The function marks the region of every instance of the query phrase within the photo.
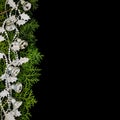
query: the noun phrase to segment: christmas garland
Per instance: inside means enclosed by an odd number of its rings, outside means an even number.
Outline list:
[[[35,37],[33,36],[32,35],[35,30],[38,26],[38,25],[35,20],[29,20],[31,19],[28,11],[30,10],[32,5],[30,4],[35,0],[31,0],[30,2],[23,0],[7,0],[5,1],[3,0],[4,5],[5,9],[5,12],[1,12],[0,14],[4,16],[5,19],[0,27],[0,119],[3,120],[29,120],[30,112],[29,114],[29,109],[33,106],[36,101],[33,95],[31,88],[34,83],[38,81],[39,71],[40,70],[34,66],[42,59],[42,55],[40,54],[38,50],[35,46]],[[27,37],[26,38],[26,34],[31,35]],[[33,31],[31,28],[33,25]],[[24,38],[28,39],[26,40],[22,39]],[[4,13],[7,15],[3,15]]]

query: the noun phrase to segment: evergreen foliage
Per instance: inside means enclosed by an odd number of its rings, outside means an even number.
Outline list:
[[[35,19],[32,18],[32,12],[38,7],[38,3],[37,5],[38,0],[28,0],[32,5],[32,9],[28,13],[31,17],[32,19],[26,24],[22,26],[19,28],[20,32],[20,38],[24,40],[28,41],[28,47],[24,50],[20,51],[19,53],[21,57],[27,57],[29,58],[29,62],[26,63],[21,66],[21,71],[18,76],[18,81],[20,81],[23,85],[23,89],[21,93],[19,94],[14,92],[13,96],[17,99],[15,100],[23,101],[23,103],[20,109],[22,116],[16,119],[19,120],[29,120],[31,115],[30,111],[31,107],[33,107],[36,102],[37,102],[34,95],[32,90],[32,86],[39,81],[40,71],[41,71],[40,68],[37,67],[38,63],[39,65],[41,61],[43,57],[43,56],[39,51],[35,44],[36,42],[37,41],[35,35],[34,37],[34,33],[39,26]],[[8,52],[8,44],[5,40],[4,42],[0,42],[0,51],[1,51],[7,54]],[[5,67],[5,62],[2,58],[0,61],[0,76],[4,73]],[[3,12],[5,7],[5,0],[0,0],[0,12]],[[6,15],[4,14],[0,14],[0,26],[1,26],[3,22],[6,18]],[[4,88],[4,83],[2,82],[0,82],[0,90],[1,92]],[[13,37],[14,33],[11,32],[9,35],[11,39]],[[12,57],[12,52],[11,55]],[[19,0],[15,0],[17,1]],[[14,56],[13,57],[14,59]]]

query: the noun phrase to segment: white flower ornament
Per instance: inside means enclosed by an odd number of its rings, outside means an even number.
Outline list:
[[[0,42],[4,41],[5,39],[1,34],[0,37]]]
[[[23,64],[27,63],[29,60],[29,58],[24,57],[20,57],[18,53],[19,51],[24,49],[28,46],[28,42],[19,38],[19,27],[22,25],[26,24],[30,19],[29,15],[25,13],[26,11],[30,10],[32,4],[24,0],[18,0],[18,2],[15,1],[17,0],[6,0],[5,5],[11,8],[11,10],[5,21],[4,21],[2,26],[0,26],[0,45],[1,43],[1,42],[8,41],[9,46],[8,50],[8,54],[6,54],[0,51],[0,62],[2,58],[4,61],[5,59],[6,67],[4,72],[0,77],[0,82],[3,82],[5,86],[5,88],[1,91],[0,92],[0,116],[1,120],[16,120],[16,116],[17,117],[21,116],[21,114],[19,110],[18,110],[22,104],[22,101],[16,101],[16,99],[12,96],[13,91],[19,94],[22,90],[23,88],[22,83],[19,82],[17,77],[20,72],[20,66]],[[9,36],[9,32],[11,32],[14,31],[14,36],[12,40],[9,39],[11,39]],[[15,57],[13,58],[15,59],[11,59],[11,52],[13,52]],[[22,13],[20,12],[22,11],[18,8],[23,8],[24,12]],[[5,103],[7,106],[8,107],[4,106]],[[16,11],[14,12],[11,11]],[[14,13],[19,13],[17,14]]]
[[[0,33],[4,33],[5,31],[6,30],[2,27],[0,27]]]

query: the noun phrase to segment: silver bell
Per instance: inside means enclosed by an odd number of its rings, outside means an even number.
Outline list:
[[[31,3],[27,2],[28,1],[21,0],[21,4],[23,5],[23,10],[26,11],[30,10],[31,8]]]
[[[12,76],[17,76],[20,71],[21,70],[17,67],[10,66],[7,68],[7,72],[6,70],[7,74],[8,74]]]
[[[12,31],[16,29],[16,26],[14,24],[17,20],[14,14],[13,16],[12,16],[7,19],[5,29],[8,31]]]
[[[24,49],[28,46],[28,42],[27,42],[23,40],[22,40],[20,44],[20,49]]]
[[[16,83],[16,84],[11,86],[11,87],[15,92],[20,93],[22,90],[22,84],[20,83]]]
[[[18,43],[19,41],[20,49],[23,50],[24,49],[28,46],[28,42],[24,40],[22,40],[18,38],[17,41]]]
[[[16,27],[12,21],[11,20],[7,20],[6,23],[5,29],[8,31],[12,31],[16,29]]]

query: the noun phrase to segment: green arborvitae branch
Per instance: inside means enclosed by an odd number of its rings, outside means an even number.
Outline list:
[[[35,44],[37,40],[34,34],[34,33],[38,28],[39,26],[37,22],[34,18],[30,18],[32,19],[26,24],[22,26],[20,26],[19,30],[20,32],[19,37],[22,39],[27,41],[29,45],[28,46],[27,48],[19,52],[20,56],[24,57],[25,55],[28,59],[29,57],[29,62],[26,63],[21,66],[21,71],[18,76],[18,81],[22,83],[23,85],[23,89],[21,93],[19,94],[18,94],[14,92],[13,95],[17,100],[23,101],[23,103],[20,109],[22,115],[18,118],[15,119],[18,120],[30,120],[31,113],[30,112],[31,106],[32,108],[37,101],[38,100],[36,100],[32,90],[32,86],[39,81],[39,78],[41,70],[40,68],[36,67],[39,63],[40,64],[43,57],[43,56],[39,51]],[[9,10],[5,11],[5,0],[0,0],[0,25],[1,27],[3,22],[6,18],[6,12],[10,11]],[[5,42],[0,42],[0,51],[4,52],[3,53],[7,54],[8,50],[8,46],[9,48],[7,41],[3,41]],[[27,0],[32,4],[32,8],[30,12],[27,13],[30,15],[32,15],[32,13],[37,7],[38,9],[38,3],[37,5],[38,0]],[[5,66],[5,61],[1,59],[0,62],[0,76],[4,73],[6,65]],[[0,82],[0,93],[5,87],[3,83],[4,82]],[[9,35],[11,39],[12,38],[14,33],[12,31]],[[12,55],[14,59],[13,53],[11,53],[11,57]],[[17,1],[19,0],[15,0]]]

